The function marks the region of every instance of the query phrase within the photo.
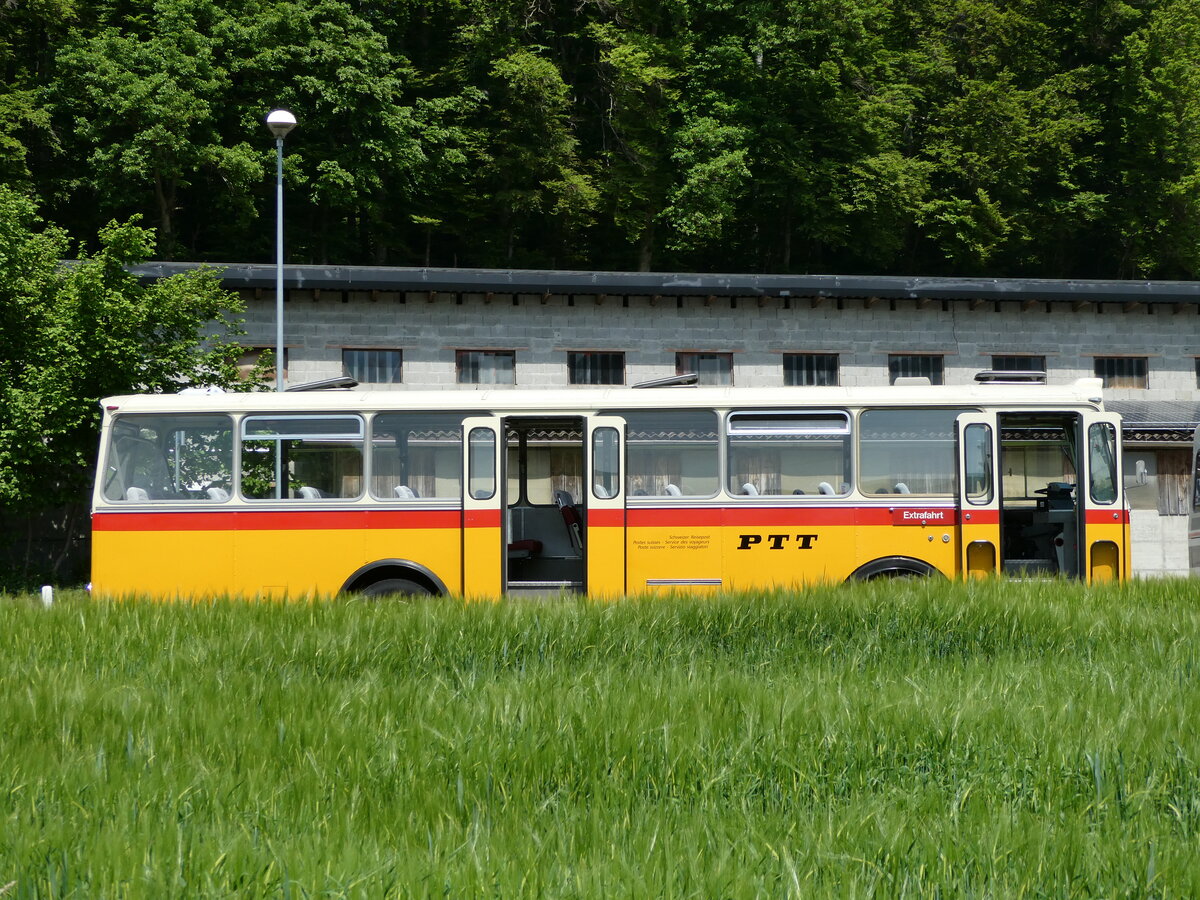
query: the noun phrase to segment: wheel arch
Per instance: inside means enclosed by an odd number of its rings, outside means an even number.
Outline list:
[[[393,558],[374,561],[359,568],[346,580],[341,589],[342,593],[361,591],[373,583],[391,578],[401,578],[411,580],[424,585],[435,595],[445,595],[449,592],[444,582],[428,568],[411,560]]]
[[[941,571],[929,563],[915,558],[900,556],[886,556],[867,562],[851,573],[847,581],[861,581],[884,577],[909,576],[919,576],[923,577],[943,575]]]

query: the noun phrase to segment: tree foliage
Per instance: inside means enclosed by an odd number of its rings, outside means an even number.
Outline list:
[[[158,228],[156,255],[224,261],[271,258],[272,144],[261,121],[269,108],[286,105],[301,121],[287,142],[288,246],[296,262],[1123,277],[1194,277],[1200,266],[1200,8],[1195,0],[645,0],[457,0],[364,4],[341,0],[33,0],[0,7],[0,178],[43,196],[48,216],[76,238],[94,234],[108,221],[141,214]]]
[[[135,391],[174,391],[192,383],[244,390],[254,383],[240,380],[236,366],[239,323],[230,317],[238,311],[238,297],[222,289],[215,270],[204,270],[142,285],[126,268],[144,260],[154,245],[154,233],[135,224],[109,224],[101,230],[96,251],[80,251],[76,264],[62,266],[72,246],[64,229],[42,224],[32,201],[0,185],[0,348],[0,503],[12,509],[34,509],[77,499],[89,483],[96,450],[101,397]]]

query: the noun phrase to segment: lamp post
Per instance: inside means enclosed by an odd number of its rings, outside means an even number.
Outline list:
[[[297,124],[294,115],[287,110],[277,109],[270,112],[266,118],[267,127],[276,140],[277,162],[276,199],[276,391],[285,391],[284,372],[283,309],[283,147],[284,139]]]

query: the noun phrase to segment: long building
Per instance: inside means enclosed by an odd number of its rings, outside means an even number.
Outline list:
[[[371,387],[467,389],[483,385],[552,386],[632,383],[693,371],[705,382],[751,386],[829,384],[885,386],[901,376],[927,376],[933,383],[966,384],[982,369],[1044,369],[1053,384],[1093,375],[1103,379],[1108,406],[1124,416],[1126,483],[1133,504],[1134,573],[1145,575],[1186,574],[1192,433],[1200,419],[1200,283],[1180,282],[922,278],[818,275],[727,275],[317,266],[285,266],[285,377],[291,384],[348,375]],[[224,286],[241,293],[246,303],[247,362],[275,343],[275,267],[264,264],[220,265]],[[194,268],[192,263],[151,263],[136,269],[147,280]]]

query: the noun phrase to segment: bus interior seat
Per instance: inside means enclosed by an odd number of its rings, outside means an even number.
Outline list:
[[[905,482],[898,482],[895,486],[895,492],[899,494],[909,494],[912,492]]]
[[[213,501],[220,502],[227,501],[230,497],[229,492],[223,488],[214,486],[206,489],[206,493],[209,499]]]
[[[534,539],[523,539],[507,544],[507,556],[509,560],[524,559],[528,559],[542,551],[543,545],[541,541]]]
[[[308,486],[301,486],[298,490],[299,496],[304,499],[310,500],[319,499],[327,495],[316,487]]]
[[[572,545],[577,552],[581,552],[583,547],[583,539],[580,518],[572,495],[567,491],[559,489],[554,492],[555,501],[561,512]]]
[[[605,486],[599,483],[593,485],[593,490],[596,497],[600,499],[610,499],[612,495]]]
[[[743,484],[742,489],[743,494],[749,496],[759,496],[759,491],[753,483],[747,482]]]
[[[823,481],[819,483],[818,488],[821,495],[837,495],[832,485],[828,481]]]
[[[665,494],[671,496],[682,496],[680,488],[676,485],[672,483],[668,483],[665,487]]]
[[[793,495],[805,495],[806,492],[800,488],[795,488],[792,492]]]
[[[394,494],[396,498],[403,499],[419,499],[419,495],[413,489],[406,485],[399,485],[394,488]]]
[[[143,488],[135,486],[131,486],[126,489],[125,494],[125,499],[129,501],[144,502],[150,499],[148,492]]]

